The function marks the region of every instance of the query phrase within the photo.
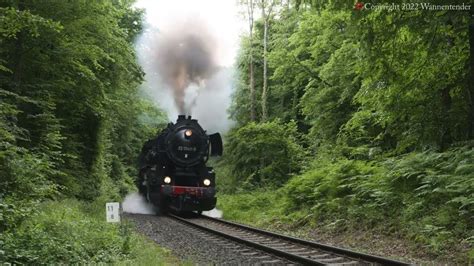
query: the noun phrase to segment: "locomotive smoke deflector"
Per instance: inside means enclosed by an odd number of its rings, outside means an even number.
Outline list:
[[[223,150],[223,146],[222,139],[219,133],[215,133],[211,135],[209,135],[209,139],[211,148],[210,155],[213,156],[222,156]]]

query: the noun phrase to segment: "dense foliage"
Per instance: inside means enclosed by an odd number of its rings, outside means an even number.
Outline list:
[[[131,7],[133,1],[64,1],[50,0],[42,1],[4,0],[0,3],[0,230],[5,246],[0,244],[0,254],[19,262],[26,263],[63,261],[63,257],[48,258],[44,261],[37,260],[41,252],[48,252],[48,248],[56,249],[65,235],[59,235],[48,242],[40,249],[25,244],[29,238],[49,237],[52,229],[30,228],[36,223],[28,221],[37,210],[40,203],[46,200],[71,197],[91,202],[98,199],[118,200],[131,188],[132,178],[136,173],[135,159],[143,142],[157,130],[157,125],[163,121],[163,114],[150,103],[138,96],[137,89],[143,78],[143,74],[137,63],[132,42],[141,29],[141,11]],[[81,254],[76,255],[57,250],[60,256],[72,256],[70,262],[80,262]],[[77,233],[75,226],[57,234]],[[33,239],[30,245],[41,245],[41,239]],[[81,248],[73,246],[67,249],[71,252],[79,252]],[[94,261],[101,261],[100,257],[94,257]],[[26,250],[19,251],[21,244]],[[41,214],[39,224],[43,222]]]
[[[231,132],[227,135],[226,151],[226,155],[221,163],[229,165],[229,178],[223,182],[229,182],[222,187],[230,191],[239,191],[258,186],[265,186],[282,185],[288,180],[291,174],[298,172],[301,167],[302,159],[304,155],[298,136],[295,122],[291,122],[287,124],[283,124],[277,121],[262,123],[250,123]]]
[[[273,222],[283,220],[298,224],[320,222],[335,225],[341,228],[363,224],[371,226],[387,225],[387,232],[402,232],[403,236],[429,246],[432,251],[439,252],[453,244],[465,251],[473,248],[474,219],[473,160],[474,118],[474,62],[472,54],[474,46],[474,23],[471,11],[422,10],[411,11],[369,10],[356,10],[351,2],[334,0],[330,1],[276,1],[277,11],[270,20],[268,53],[263,52],[263,20],[256,21],[251,44],[248,37],[243,37],[237,64],[238,80],[230,114],[238,123],[228,137],[227,149],[232,151],[220,166],[220,172],[235,182],[220,181],[224,186],[231,184],[240,187],[251,179],[256,192],[222,197],[221,206],[225,216],[236,219]],[[282,185],[286,179],[275,179],[272,184],[282,187],[276,191],[261,192],[268,184],[268,178],[263,183],[254,177],[269,169],[276,172],[265,172],[269,176],[280,176],[279,169],[261,167],[261,162],[253,159],[253,155],[273,158],[278,165],[280,154],[267,147],[268,143],[260,138],[267,133],[259,103],[254,104],[257,118],[253,120],[249,80],[254,80],[256,99],[261,99],[264,76],[262,72],[264,59],[268,59],[268,112],[266,121],[278,119],[278,126],[284,129],[286,123],[296,124],[296,132],[286,134],[276,129],[284,146],[286,136],[298,135],[299,144],[308,154],[300,153],[299,166],[288,181]],[[249,72],[250,57],[255,69]],[[248,132],[245,138],[235,132]],[[258,154],[259,150],[268,150],[264,155]],[[434,0],[432,4],[449,4]],[[400,5],[405,1],[391,1]],[[270,135],[269,140],[279,137]]]

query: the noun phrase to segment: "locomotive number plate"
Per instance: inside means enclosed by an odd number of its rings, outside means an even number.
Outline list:
[[[197,151],[197,148],[195,147],[179,146],[177,148],[178,151],[189,151],[193,152]]]

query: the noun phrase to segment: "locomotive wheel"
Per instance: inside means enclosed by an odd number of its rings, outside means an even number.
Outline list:
[[[161,196],[160,202],[158,208],[158,213],[159,215],[163,215],[167,213],[168,213],[168,209],[167,207],[166,200],[162,197]]]
[[[149,186],[146,186],[146,191],[147,189],[146,195],[147,201],[155,207],[156,213],[158,215],[163,215],[167,213],[168,212],[167,199],[160,195],[158,198],[158,203],[156,200],[156,196],[154,197],[151,195]]]
[[[140,194],[146,196],[147,191],[147,187],[144,185],[143,184],[145,179],[145,175],[144,171],[140,171],[138,179],[135,182],[136,186],[138,189]]]
[[[146,199],[148,203],[153,204],[151,200],[150,193],[150,191],[149,186],[146,186]]]

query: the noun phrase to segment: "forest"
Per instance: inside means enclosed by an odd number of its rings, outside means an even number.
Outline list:
[[[218,179],[218,208],[224,211],[224,218],[266,228],[294,231],[319,229],[347,237],[354,230],[403,240],[405,247],[444,261],[472,263],[474,257],[474,56],[474,32],[473,11],[433,10],[396,11],[355,9],[353,1],[333,0],[240,0],[250,31],[242,37],[235,67],[235,84],[229,116],[236,124],[224,137],[225,156],[215,162]],[[140,93],[139,88],[145,77],[136,57],[133,41],[142,30],[143,11],[132,7],[133,0],[87,1],[27,0],[0,0],[0,261],[16,264],[68,264],[101,263],[137,264],[175,263],[164,250],[135,233],[130,224],[113,225],[104,223],[103,206],[107,201],[121,201],[126,194],[135,189],[136,159],[143,143],[168,122],[167,114]],[[441,1],[430,1],[434,4],[448,4]],[[393,0],[397,5],[408,1]]]
[[[347,238],[365,232],[404,240],[409,249],[422,250],[431,257],[466,263],[474,258],[474,61],[473,54],[474,44],[473,11],[419,10],[413,11],[359,10],[349,1],[269,1],[243,0],[251,33],[243,37],[237,64],[236,88],[230,114],[237,124],[226,137],[225,156],[218,162],[221,193],[218,204],[226,218],[272,229],[277,228],[291,232],[302,229],[306,232],[319,228]],[[441,1],[432,1],[432,4],[448,4]],[[405,1],[391,1],[401,6]]]
[[[8,0],[0,2],[0,209],[0,261],[16,264],[28,264],[120,262],[139,263],[162,261],[163,251],[150,244],[146,245],[141,236],[132,233],[127,224],[118,227],[106,224],[102,212],[106,201],[119,201],[132,188],[136,170],[136,158],[143,142],[156,133],[159,124],[166,122],[163,113],[138,93],[138,87],[143,79],[143,73],[137,62],[132,42],[141,29],[141,11],[131,7],[133,1],[65,1],[45,0],[37,1]]]

